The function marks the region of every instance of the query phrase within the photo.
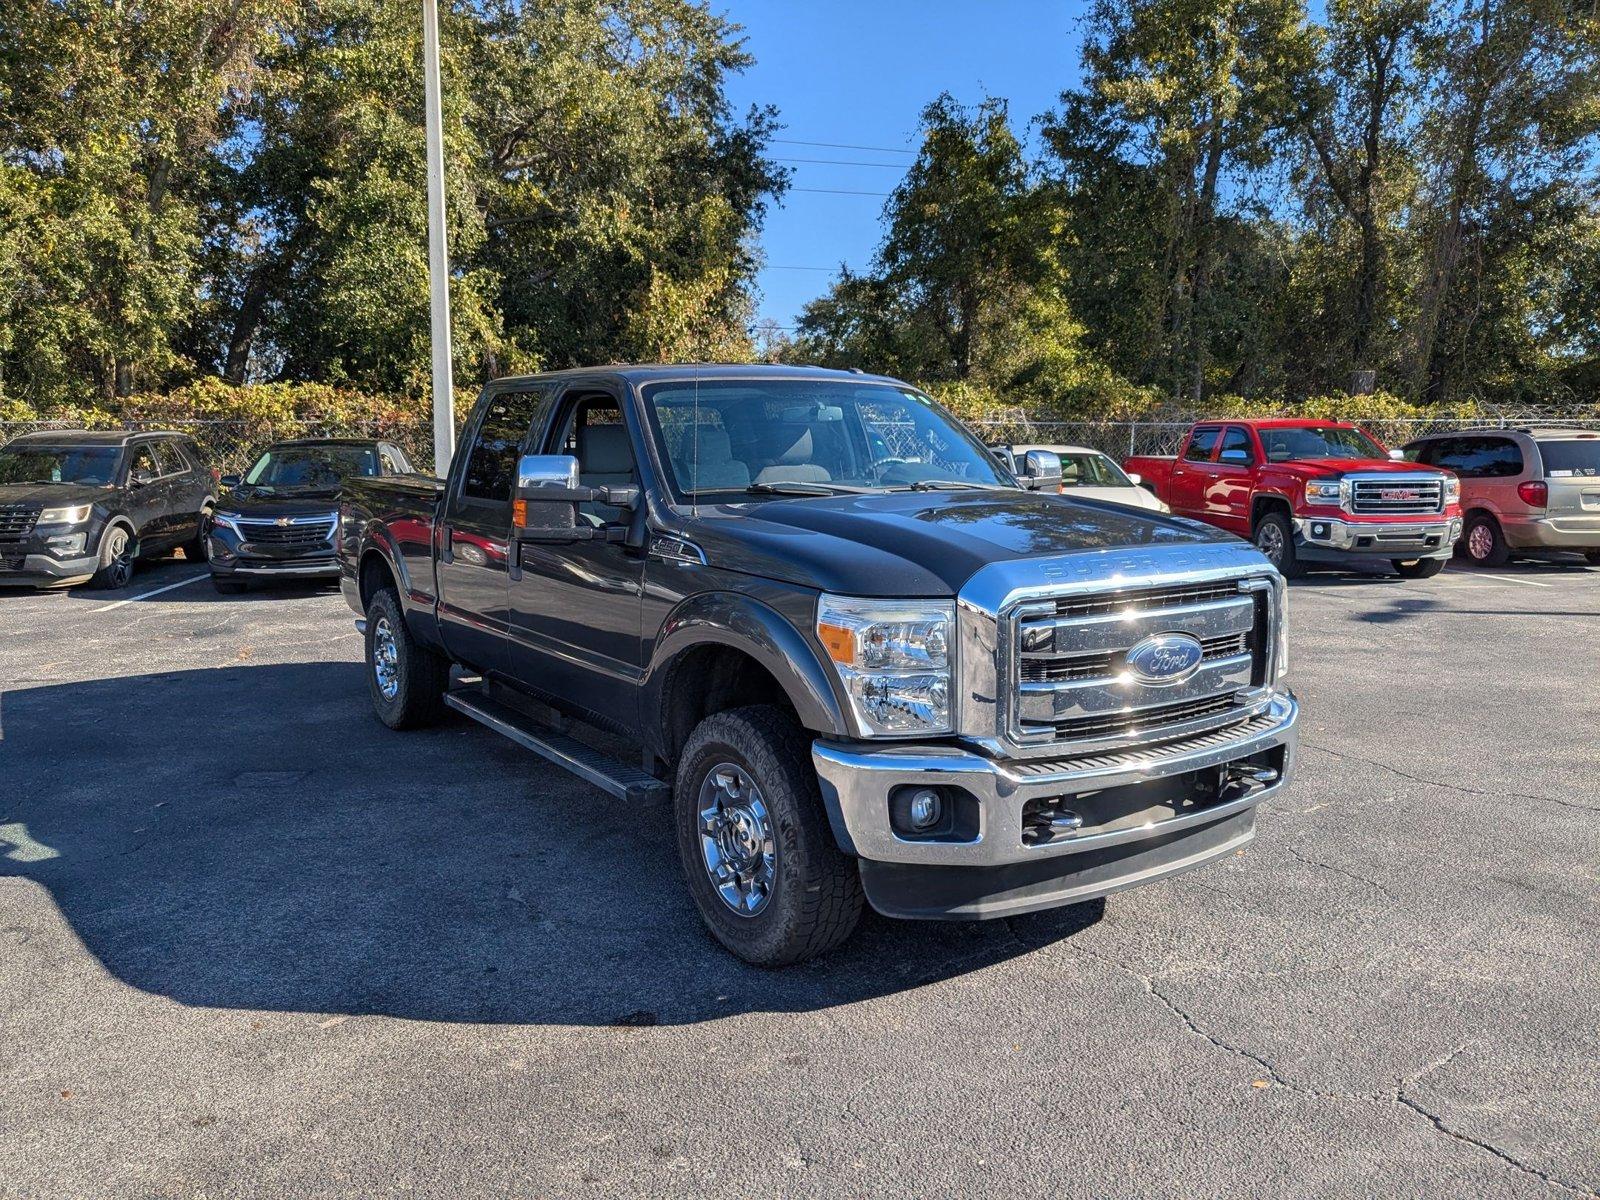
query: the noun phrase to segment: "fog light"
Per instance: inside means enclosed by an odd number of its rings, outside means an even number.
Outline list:
[[[1312,536],[1319,538],[1325,538],[1328,533],[1328,526],[1324,523],[1314,523],[1312,526]]]
[[[937,824],[941,818],[943,806],[941,796],[935,789],[923,788],[915,792],[911,797],[909,814],[913,827],[919,830],[925,830]]]
[[[50,549],[60,554],[77,554],[82,552],[85,546],[86,534],[81,532],[71,534],[54,536],[47,538],[47,544]]]

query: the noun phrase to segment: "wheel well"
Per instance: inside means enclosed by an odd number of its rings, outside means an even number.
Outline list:
[[[1268,512],[1278,511],[1292,518],[1292,509],[1288,502],[1281,497],[1269,495],[1255,497],[1252,502],[1251,524],[1254,529]]]
[[[394,586],[396,582],[395,576],[381,553],[375,550],[369,550],[361,560],[359,578],[359,591],[363,612],[368,607],[374,594],[386,586]]]
[[[701,721],[718,712],[753,705],[773,705],[794,713],[794,707],[778,680],[753,657],[729,646],[706,645],[684,651],[670,662],[661,692],[660,749],[669,764],[674,764],[693,730]]]
[[[1498,526],[1498,517],[1489,509],[1475,506],[1466,510],[1463,514],[1463,528],[1468,523],[1477,518],[1482,518]]]

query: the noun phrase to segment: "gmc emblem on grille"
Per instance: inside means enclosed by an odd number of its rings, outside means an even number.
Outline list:
[[[1204,649],[1197,639],[1183,633],[1164,633],[1150,636],[1135,644],[1127,653],[1127,665],[1133,676],[1142,683],[1154,686],[1174,685],[1190,678],[1199,668],[1204,656]]]
[[[1382,488],[1379,493],[1380,500],[1389,501],[1416,501],[1422,498],[1419,490],[1414,488]]]

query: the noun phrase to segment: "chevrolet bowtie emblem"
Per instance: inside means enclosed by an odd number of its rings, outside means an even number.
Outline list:
[[[281,517],[276,519],[275,524],[279,527],[288,527],[291,523],[291,519],[287,517]]]

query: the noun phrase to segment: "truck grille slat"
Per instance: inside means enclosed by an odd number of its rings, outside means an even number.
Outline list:
[[[27,539],[32,533],[43,505],[35,503],[18,503],[12,504],[0,505],[0,541],[22,541]]]
[[[1022,660],[1020,676],[1021,682],[1057,682],[1114,677],[1126,667],[1126,652],[1093,654],[1053,659],[1026,657]],[[1252,648],[1253,631],[1201,639],[1205,661],[1213,661],[1249,652]]]
[[[280,526],[273,522],[259,522],[243,521],[239,523],[245,541],[253,544],[289,548],[303,548],[308,549],[322,546],[330,541],[335,523],[331,520],[324,520],[314,524],[297,524]]]

